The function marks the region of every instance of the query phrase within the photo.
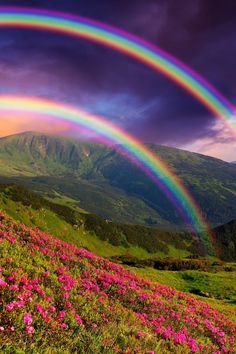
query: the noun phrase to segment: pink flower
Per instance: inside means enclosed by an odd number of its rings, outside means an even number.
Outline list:
[[[26,325],[31,325],[32,323],[33,322],[31,313],[24,313],[23,316],[23,320]]]
[[[66,308],[70,308],[72,306],[71,302],[67,301],[69,302],[66,302]]]
[[[68,328],[67,324],[63,323],[60,325],[60,328],[64,330]]]
[[[78,325],[82,325],[83,323],[83,322],[81,318],[77,313],[75,316],[75,320],[76,319]]]
[[[0,331],[4,331],[4,327],[2,326],[0,326]]]
[[[9,286],[9,289],[13,291],[18,291],[19,289],[18,285],[13,284]]]
[[[12,258],[11,257],[7,257],[6,260],[7,263],[11,263],[12,262]]]
[[[196,342],[193,338],[191,338],[188,340],[188,344],[191,350],[191,352],[195,353],[197,351],[197,347]]]
[[[29,334],[34,332],[34,327],[30,326],[28,326],[25,328],[25,332]]]
[[[63,298],[68,299],[70,295],[68,294],[70,293],[64,293],[63,296]]]
[[[1,278],[0,279],[0,287],[6,287],[7,283]]]
[[[218,331],[218,335],[221,337],[225,336],[225,332],[224,331],[220,331],[219,333]]]
[[[42,314],[43,312],[43,306],[39,304],[35,304],[37,305],[35,307],[38,312]]]
[[[139,338],[142,336],[141,330],[140,332],[139,330],[136,334],[136,337]]]
[[[55,306],[51,305],[48,307],[48,309],[49,311],[54,312],[56,310]]]
[[[176,332],[178,333],[174,333],[174,342],[177,343],[185,343],[186,341],[186,335],[180,332]]]
[[[65,317],[66,313],[65,311],[59,311],[58,314],[58,318],[61,319]]]

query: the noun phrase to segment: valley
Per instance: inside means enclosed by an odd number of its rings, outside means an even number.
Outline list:
[[[16,273],[14,266],[21,263],[23,275],[30,279],[40,279],[38,288],[50,295],[47,300],[41,300],[39,313],[26,301],[27,311],[33,314],[34,327],[28,326],[24,330],[40,333],[44,338],[33,350],[38,352],[48,345],[49,337],[45,334],[43,322],[47,317],[55,329],[50,329],[54,342],[52,352],[60,352],[56,343],[66,347],[70,352],[79,346],[78,339],[88,343],[88,353],[109,352],[109,345],[114,345],[121,350],[136,346],[138,352],[144,352],[144,347],[164,353],[194,352],[196,348],[210,354],[212,349],[220,348],[221,341],[215,338],[209,347],[212,338],[200,308],[220,319],[216,325],[225,332],[229,341],[225,350],[232,347],[232,333],[236,317],[236,223],[234,206],[236,166],[219,160],[175,149],[152,145],[153,151],[157,151],[168,160],[169,165],[181,176],[200,202],[204,204],[206,214],[211,221],[215,245],[220,251],[218,257],[207,252],[202,243],[202,236],[189,233],[170,204],[147,177],[114,150],[100,145],[34,133],[25,133],[0,139],[0,207],[2,222],[0,226],[0,236],[4,239],[0,243],[3,271],[0,286],[7,289],[14,285],[21,290],[21,282],[8,283],[9,273],[6,259],[11,259],[10,272]],[[169,320],[156,330],[158,341],[152,335],[154,320],[144,305],[137,300],[146,291],[150,300],[152,290],[159,301],[166,303],[165,316],[170,319],[176,306],[174,299],[178,298],[178,307],[184,298],[183,309],[189,301],[194,304],[193,317],[199,321],[199,331],[188,333],[184,342],[176,340],[183,327],[173,328],[167,338]],[[75,275],[83,280],[89,274],[90,284],[100,284],[100,280],[91,271],[106,277],[101,289],[108,302],[96,308],[96,318],[87,314],[98,295],[77,283],[75,292],[69,295],[70,301],[65,302],[58,291],[59,284],[55,281],[57,269],[69,270],[71,279]],[[113,290],[121,273],[131,281],[139,282],[137,294],[128,288],[118,295]],[[16,333],[14,348],[22,349],[21,341],[25,341],[22,331],[22,313],[19,309],[17,317],[19,324]],[[97,331],[92,329],[94,322],[108,342],[100,342]],[[13,294],[8,296],[8,290],[2,295],[9,305],[15,301]],[[99,319],[99,314],[105,311],[107,320],[105,329]],[[49,318],[45,306],[57,309],[57,318],[52,314]],[[37,290],[32,292],[33,305],[39,308]],[[11,316],[5,312],[4,326],[11,326]],[[61,342],[60,331],[71,333],[67,340]],[[42,269],[50,274],[50,281],[44,283]],[[155,314],[161,319],[164,313],[158,305]],[[184,317],[176,313],[182,324],[186,325]],[[225,209],[218,210],[217,203],[222,203]],[[142,317],[148,318],[144,329]],[[66,315],[65,320],[59,318],[62,312]],[[7,333],[6,341],[14,341]],[[110,311],[111,303],[115,304],[115,310]],[[134,329],[130,332],[125,321]],[[220,226],[216,220],[225,220]],[[120,314],[122,320],[116,319],[116,314]],[[81,333],[75,339],[72,333]],[[104,275],[104,268],[111,269]],[[5,353],[7,348],[4,343],[2,347]],[[75,306],[79,300],[80,310]],[[32,340],[27,346],[35,345]],[[78,315],[72,319],[76,310]],[[55,259],[50,263],[52,254]],[[71,306],[74,312],[68,312]],[[110,335],[114,337],[114,342],[110,339]],[[217,217],[221,211],[221,219]]]
[[[0,183],[6,183],[13,182],[27,186],[47,197],[54,198],[59,194],[76,201],[76,205],[90,212],[119,223],[144,225],[169,230],[181,230],[185,227],[181,219],[172,205],[152,181],[140,170],[113,149],[100,144],[86,142],[39,133],[28,132],[0,139]],[[236,166],[218,159],[181,150],[153,144],[147,146],[154,152],[157,152],[183,181],[200,206],[208,222],[214,227],[229,222],[236,217]]]

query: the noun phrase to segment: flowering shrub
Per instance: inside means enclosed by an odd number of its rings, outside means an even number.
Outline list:
[[[184,293],[139,277],[120,266],[73,245],[62,241],[42,232],[38,229],[31,229],[23,225],[16,224],[4,215],[0,214],[0,255],[1,259],[0,280],[0,349],[7,352],[27,351],[35,353],[47,352],[54,353],[161,353],[234,353],[235,326],[229,319],[210,306]]]

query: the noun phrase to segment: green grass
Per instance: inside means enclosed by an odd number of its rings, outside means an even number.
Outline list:
[[[36,191],[49,192],[55,190],[69,198],[79,201],[81,208],[93,213],[120,223],[132,223],[165,228],[181,228],[185,227],[177,212],[165,196],[147,176],[114,150],[103,145],[62,138],[39,133],[31,132],[0,139],[0,170],[1,180],[12,179],[17,183],[22,183]],[[217,159],[173,148],[152,144],[147,146],[160,156],[183,181],[198,203],[210,224],[215,225],[223,224],[234,218],[236,214],[236,165]],[[65,203],[74,203],[67,199]]]
[[[138,274],[147,277],[153,281],[159,282],[159,283],[173,287],[178,290],[191,293],[192,295],[216,308],[232,318],[236,322],[236,270],[231,272],[221,271],[215,273],[213,272],[206,272],[194,270],[180,271],[172,271],[156,270],[152,268],[142,268],[126,267]],[[210,297],[206,297],[194,295],[192,291],[196,290],[196,289],[203,293],[208,293]]]
[[[129,254],[138,258],[149,258],[151,254],[142,248],[137,246],[129,247],[115,246],[106,241],[100,239],[92,232],[88,232],[82,227],[75,228],[71,225],[59,217],[53,212],[45,208],[45,209],[36,210],[29,206],[25,206],[18,202],[13,201],[0,193],[0,209],[4,211],[17,222],[25,224],[29,226],[35,226],[39,228],[43,231],[47,232],[65,241],[73,243],[80,247],[84,247],[97,254],[104,257],[112,257],[112,256]],[[157,252],[152,256],[164,256],[163,252]]]
[[[0,306],[1,313],[0,352],[4,353],[61,354],[73,353],[90,354],[134,353],[145,354],[154,352],[164,354],[172,353],[179,354],[225,352],[226,348],[233,353],[234,324],[225,316],[190,296],[154,282],[148,282],[119,266],[82,249],[78,249],[72,244],[63,242],[42,232],[38,229],[30,229],[23,225],[16,224],[0,212],[1,225],[0,260],[1,267],[0,290],[1,299]],[[192,320],[198,325],[194,329]],[[192,279],[190,273],[185,279]],[[178,340],[180,333],[182,340]]]
[[[57,204],[58,204],[71,207],[76,209],[79,213],[88,213],[87,211],[83,209],[78,206],[79,202],[79,201],[75,199],[61,194],[56,191],[53,190],[50,194],[50,198],[47,194],[47,192],[44,197],[44,198]]]
[[[129,247],[115,246],[98,238],[95,233],[86,231],[83,226],[75,228],[49,209],[43,208],[37,210],[29,206],[22,205],[22,203],[11,200],[7,195],[0,193],[0,209],[4,210],[11,217],[18,222],[23,223],[29,226],[36,226],[45,231],[65,241],[73,243],[80,247],[84,247],[97,254],[104,257],[109,257],[123,255],[129,255],[141,259],[145,259],[153,257],[166,257],[166,253],[158,252],[151,255],[147,251],[140,247],[135,246]],[[222,311],[232,318],[236,320],[236,271],[229,272],[223,271],[212,272],[192,271],[170,271],[156,270],[152,268],[132,268],[133,271],[149,278],[162,284],[168,285],[184,292],[191,292],[197,290],[201,292],[209,293],[209,298],[193,295]],[[169,246],[169,252],[168,256],[174,258],[181,258],[186,256],[190,253],[184,250],[178,250],[173,246]]]

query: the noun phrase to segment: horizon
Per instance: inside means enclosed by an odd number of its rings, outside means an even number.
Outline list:
[[[6,135],[0,135],[0,139],[21,135],[28,134],[36,135],[37,134],[41,135],[45,135],[53,137],[56,137],[69,140],[83,142],[92,143],[109,146],[112,147],[118,144],[109,143],[111,144],[106,144],[103,142],[101,142],[95,138],[91,138],[83,136],[78,137],[74,136],[67,135],[62,133],[54,133],[49,131],[42,131],[27,130],[23,131],[20,131],[15,133],[11,133]],[[236,160],[227,161],[223,159],[221,159],[215,156],[213,156],[198,152],[189,150],[185,148],[177,147],[170,146],[165,144],[161,144],[149,142],[143,142],[144,145],[148,145],[152,144],[169,148],[175,149],[192,153],[221,160],[225,162],[231,163],[235,163],[236,161]]]
[[[0,42],[0,69],[3,79],[2,92],[9,94],[22,94],[48,98],[81,107],[88,111],[102,116],[126,130],[129,131],[141,141],[176,147],[230,161],[234,160],[236,147],[235,134],[228,129],[227,125],[219,121],[191,96],[160,73],[155,72],[141,63],[111,49],[80,39],[61,36],[56,33],[33,31],[21,28],[2,28]],[[131,1],[125,5],[121,2],[115,6],[106,1],[95,11],[96,5],[94,0],[74,4],[64,0],[51,4],[44,0],[34,2],[34,8],[38,6],[53,10],[64,11],[94,19],[125,30],[158,46],[194,69],[219,90],[232,104],[236,105],[234,60],[236,25],[234,20],[236,13],[236,4],[230,0],[225,4],[218,2],[216,7],[209,1],[198,0],[196,4],[183,2],[185,11],[180,13],[170,0],[161,3],[149,0],[144,4],[139,1]],[[40,118],[37,122],[31,122],[29,117],[20,121],[10,116],[1,118],[1,131],[5,134],[32,126],[40,130],[43,125]],[[74,126],[55,124],[54,129],[69,135],[74,135]],[[2,5],[19,5],[17,0],[3,0]],[[21,6],[32,5],[28,0],[21,0]]]
[[[161,353],[236,353],[235,331],[236,317],[236,68],[236,0],[144,0],[53,0],[0,0],[0,301],[0,353],[118,353],[156,354]]]

